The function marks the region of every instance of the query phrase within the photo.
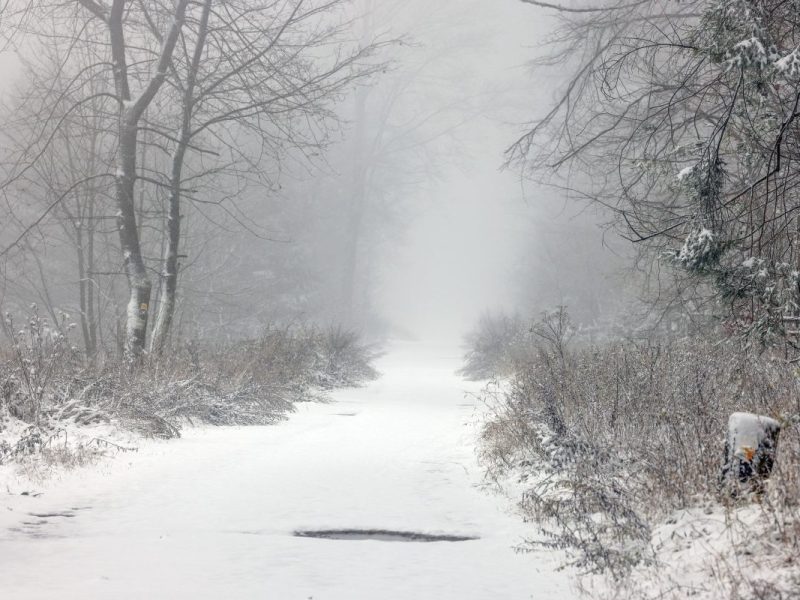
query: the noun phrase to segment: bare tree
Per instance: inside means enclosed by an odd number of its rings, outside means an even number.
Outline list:
[[[341,4],[340,0],[276,2],[225,2],[225,11],[212,11],[212,0],[205,0],[197,26],[184,31],[182,46],[186,55],[173,61],[172,77],[180,95],[180,126],[171,156],[168,211],[163,261],[162,289],[151,348],[159,352],[166,342],[175,310],[181,235],[181,207],[187,192],[184,169],[189,153],[217,161],[204,169],[216,175],[239,171],[243,162],[260,171],[266,157],[278,164],[292,148],[304,153],[318,153],[323,149],[327,138],[326,123],[336,119],[329,105],[355,81],[372,75],[382,67],[379,63],[365,61],[381,44],[372,39],[351,51],[343,41],[341,24],[320,22],[332,20],[332,12]],[[337,48],[329,61],[313,55],[322,47]],[[194,169],[191,176],[194,185],[206,175]],[[232,128],[240,133],[238,139],[229,135]],[[253,141],[242,144],[245,135]],[[227,155],[227,164],[218,158]]]
[[[528,173],[560,187],[572,196],[601,205],[614,214],[620,230],[628,239],[647,249],[649,256],[677,268],[671,272],[686,274],[686,283],[724,308],[729,327],[767,339],[783,335],[786,316],[797,314],[800,289],[795,275],[800,265],[798,250],[796,155],[800,91],[796,14],[785,4],[768,0],[728,0],[718,3],[625,2],[621,1],[577,7],[528,1],[558,14],[561,25],[549,63],[568,67],[573,74],[552,109],[509,149],[509,162],[523,164]]]
[[[41,21],[39,30],[49,35],[49,43],[38,52],[22,60],[24,85],[11,95],[11,105],[5,108],[1,135],[6,159],[20,159],[31,147],[31,140],[44,133],[50,140],[38,153],[38,157],[17,179],[15,185],[4,187],[6,229],[3,244],[8,243],[9,236],[30,232],[32,240],[21,240],[17,259],[10,265],[8,274],[21,283],[30,273],[39,272],[38,281],[31,281],[30,291],[19,285],[8,291],[7,301],[21,301],[32,291],[49,313],[55,327],[61,321],[55,315],[59,308],[78,314],[85,351],[90,357],[97,353],[103,291],[94,272],[118,269],[107,263],[107,257],[117,255],[97,228],[110,222],[114,211],[109,211],[111,191],[103,180],[111,170],[115,150],[111,142],[114,119],[98,93],[106,88],[107,80],[103,72],[75,78],[75,74],[95,63],[98,58],[89,47],[72,45],[69,41],[76,32],[67,33],[65,25]],[[52,218],[30,230],[26,224],[35,221],[35,214],[49,214]],[[78,293],[65,294],[64,281]],[[65,65],[62,58],[71,53],[71,65]],[[63,100],[54,107],[54,98]]]
[[[355,80],[367,78],[384,67],[370,57],[380,42],[359,47],[347,41],[348,18],[340,0],[206,1],[197,3],[115,3],[110,7],[94,1],[40,8],[40,21],[30,29],[44,41],[58,39],[60,46],[48,69],[57,85],[39,87],[41,97],[33,128],[18,127],[17,150],[8,161],[2,191],[27,194],[19,185],[45,189],[44,202],[36,200],[21,215],[10,201],[8,210],[21,232],[8,242],[4,254],[23,243],[27,235],[39,234],[44,246],[55,244],[51,224],[61,228],[77,251],[79,305],[87,350],[97,345],[94,291],[97,276],[109,276],[112,289],[116,268],[94,273],[94,221],[107,215],[92,216],[89,230],[83,215],[94,211],[94,199],[78,201],[80,195],[112,192],[118,215],[118,231],[129,288],[125,341],[126,352],[133,357],[143,350],[151,304],[159,307],[150,346],[159,352],[165,344],[175,311],[181,251],[184,255],[186,206],[213,225],[222,217],[252,232],[256,228],[236,204],[249,184],[256,183],[267,193],[277,181],[272,174],[289,154],[313,167],[312,157],[320,154],[330,139],[329,126],[339,120],[332,107]],[[149,272],[161,261],[160,302],[152,302]],[[117,168],[100,159],[93,141],[98,134],[104,139],[98,146],[115,149]],[[153,240],[162,240],[159,259],[154,256]],[[114,181],[113,191],[101,184],[106,178]],[[138,84],[142,90],[135,98],[130,88]],[[107,37],[107,43],[95,43],[101,33]],[[93,124],[83,116],[100,118]],[[70,146],[73,136],[82,143]],[[88,60],[75,60],[84,53]]]
[[[129,65],[130,50],[126,37],[126,12],[130,3],[125,0],[113,0],[111,6],[106,6],[94,0],[76,0],[79,4],[105,25],[110,48],[115,99],[119,105],[117,138],[118,150],[115,192],[118,215],[119,237],[130,293],[127,311],[126,338],[126,351],[132,356],[138,356],[144,348],[150,304],[151,289],[152,285],[143,259],[135,210],[134,195],[137,176],[136,164],[140,120],[165,81],[179,35],[183,26],[189,0],[177,0],[170,12],[170,19],[164,33],[156,34],[160,47],[153,70],[136,96],[132,95]],[[145,17],[150,15],[145,9]]]

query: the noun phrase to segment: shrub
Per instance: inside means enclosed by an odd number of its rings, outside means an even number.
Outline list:
[[[780,527],[786,545],[800,542],[797,513],[800,496],[800,433],[797,416],[800,412],[800,393],[796,371],[781,356],[744,350],[736,343],[688,339],[650,343],[621,342],[566,351],[563,345],[539,336],[513,365],[508,382],[486,389],[495,409],[483,432],[483,457],[493,477],[513,469],[530,483],[521,502],[524,514],[542,524],[546,537],[536,543],[571,550],[574,564],[590,571],[607,571],[621,578],[635,563],[651,559],[650,526],[677,509],[696,505],[702,498],[733,502],[718,491],[727,419],[732,412],[747,411],[774,417],[784,424],[775,471],[762,503],[766,516]]]
[[[527,348],[529,333],[524,319],[519,314],[491,313],[486,312],[481,317],[476,328],[465,336],[465,344],[467,351],[464,357],[464,365],[458,373],[469,379],[474,380],[489,379],[498,376],[506,376],[512,373],[514,363]]]
[[[0,444],[0,462],[27,453],[41,451],[62,422],[73,422],[82,425],[111,421],[146,435],[167,438],[178,436],[183,422],[228,425],[268,424],[284,418],[297,401],[323,398],[324,391],[345,386],[353,386],[378,376],[371,364],[376,351],[361,343],[356,334],[337,329],[327,330],[311,326],[269,327],[256,339],[219,346],[201,346],[197,343],[189,343],[164,356],[145,356],[136,365],[110,358],[101,362],[85,363],[63,334],[52,332],[45,321],[35,315],[24,329],[12,335],[12,348],[0,361],[5,376],[1,386],[0,413],[30,425],[19,439]]]

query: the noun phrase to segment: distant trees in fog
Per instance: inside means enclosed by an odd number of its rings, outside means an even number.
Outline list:
[[[41,5],[19,1],[0,24],[1,39],[12,42],[22,60],[22,81],[0,116],[0,189],[5,230],[0,236],[5,282],[3,308],[18,312],[35,300],[57,327],[62,309],[74,314],[88,355],[115,350],[134,357],[144,351],[159,353],[181,335],[247,336],[266,321],[304,319],[343,323],[351,327],[377,327],[370,302],[379,263],[412,217],[409,198],[432,181],[448,134],[468,118],[469,99],[457,85],[456,52],[445,36],[427,31],[450,21],[456,6],[429,6],[420,14],[401,2],[326,0],[217,0],[140,2],[136,0],[83,0]],[[412,37],[423,29],[433,43],[425,48]]]

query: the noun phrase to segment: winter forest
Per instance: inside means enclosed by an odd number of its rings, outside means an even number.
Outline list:
[[[0,0],[0,597],[14,599],[517,600],[788,600],[800,598],[800,30],[800,0]]]

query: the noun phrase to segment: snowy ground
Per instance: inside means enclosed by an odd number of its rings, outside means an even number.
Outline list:
[[[138,453],[125,453],[97,468],[76,470],[33,490],[25,480],[0,471],[0,594],[3,598],[116,599],[189,598],[332,599],[574,599],[569,573],[553,571],[559,558],[545,554],[517,554],[512,548],[528,533],[518,516],[508,513],[509,501],[479,488],[481,477],[474,453],[476,406],[464,393],[470,387],[452,373],[459,365],[458,353],[429,346],[399,344],[378,365],[384,377],[365,388],[338,392],[332,404],[303,404],[287,423],[269,427],[188,429],[181,441],[144,443]],[[478,541],[429,543],[294,538],[295,529],[385,529],[478,536]],[[42,496],[19,495],[42,490]]]
[[[606,600],[685,600],[712,600],[741,598],[778,600],[798,598],[799,583],[796,552],[784,539],[780,530],[758,504],[749,504],[729,511],[714,502],[698,503],[698,507],[676,511],[665,521],[654,528],[651,541],[656,563],[639,563],[622,583],[603,577],[585,578],[582,582],[591,597]]]

